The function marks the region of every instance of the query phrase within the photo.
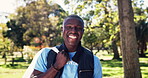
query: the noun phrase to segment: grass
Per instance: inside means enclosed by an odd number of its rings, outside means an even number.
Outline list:
[[[124,72],[122,62],[121,60],[112,60],[113,56],[111,53],[110,55],[106,53],[100,54],[102,53],[98,53],[97,55],[101,60],[102,67],[103,73],[103,78],[124,78]],[[142,78],[148,78],[148,57],[144,58],[139,58],[140,63],[140,67],[142,75]]]
[[[100,58],[102,66],[103,74],[103,78],[123,78],[123,70],[122,61],[118,60],[111,60],[113,56],[111,55],[113,54],[108,55],[108,54],[104,52],[100,52],[96,55]],[[7,65],[3,65],[4,63],[4,59],[1,59],[0,57],[0,78],[22,78],[23,75],[29,64],[28,64],[25,62],[15,62],[15,66],[11,66],[11,64],[10,64],[11,62],[8,62]],[[148,76],[148,58],[139,58],[140,62],[141,69],[142,75],[143,77],[141,78],[147,78]]]
[[[25,69],[16,69],[4,68],[0,67],[0,71],[1,75],[0,73],[0,78],[22,78],[23,73],[24,75]]]
[[[16,64],[13,66],[11,66],[11,64],[4,65],[0,65],[0,78],[22,78],[23,75],[29,64],[27,64],[24,62],[18,62],[18,64]]]
[[[4,65],[4,59],[1,58],[1,54],[0,56],[0,78],[22,78],[23,75],[29,65],[30,64],[28,64],[25,62],[15,62],[13,67],[11,63],[10,61],[11,60],[9,55],[8,57],[7,62],[7,63],[8,64]]]
[[[102,65],[103,74],[103,78],[123,78],[123,70],[122,61],[114,60],[103,60],[105,61],[101,61]]]

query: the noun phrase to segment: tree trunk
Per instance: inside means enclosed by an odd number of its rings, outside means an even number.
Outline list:
[[[2,58],[4,58],[5,62],[4,61],[5,66],[7,61],[6,52],[4,52],[4,55],[3,53]]]
[[[12,58],[12,66],[14,66],[14,58]]]
[[[140,42],[140,46],[139,55],[141,57],[146,57],[145,53],[143,53],[147,50],[147,46],[145,41],[144,40]]]
[[[7,61],[7,58],[5,56],[5,60],[4,64],[6,65]]]
[[[21,51],[20,50],[21,56],[21,58],[24,58],[23,52]]]
[[[117,42],[113,40],[112,43],[112,47],[114,55],[113,59],[120,59],[118,49],[116,43]]]
[[[120,27],[121,33],[120,32],[121,45],[121,49],[123,58],[124,74],[124,78],[142,78],[140,70],[139,59],[138,53],[137,51],[137,47],[136,38],[135,31],[134,16],[132,7],[131,2],[131,0],[118,0],[118,4],[119,16]]]

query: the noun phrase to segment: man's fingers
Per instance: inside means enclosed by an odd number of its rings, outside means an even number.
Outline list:
[[[60,52],[63,54],[66,52],[63,50]]]
[[[68,59],[66,60],[69,60],[69,54],[67,53],[63,50],[60,52],[65,55],[64,56]]]
[[[67,57],[67,60],[69,60],[69,54],[65,52],[65,56]]]

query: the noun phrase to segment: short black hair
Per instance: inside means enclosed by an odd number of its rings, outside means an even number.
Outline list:
[[[84,27],[84,22],[82,18],[80,16],[76,15],[70,15],[68,16],[64,19],[63,23],[64,25],[65,20],[68,18],[75,18],[80,19],[80,20],[82,23]]]

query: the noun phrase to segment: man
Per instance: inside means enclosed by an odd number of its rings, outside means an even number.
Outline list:
[[[63,24],[63,35],[64,43],[61,45],[55,47],[60,51],[59,53],[55,53],[53,50],[46,48],[45,48],[40,51],[41,53],[38,58],[35,65],[34,70],[32,74],[31,78],[102,78],[102,70],[100,62],[98,58],[89,51],[81,46],[81,41],[80,41],[84,32],[84,23],[82,19],[79,16],[75,15],[71,15],[64,19]]]

